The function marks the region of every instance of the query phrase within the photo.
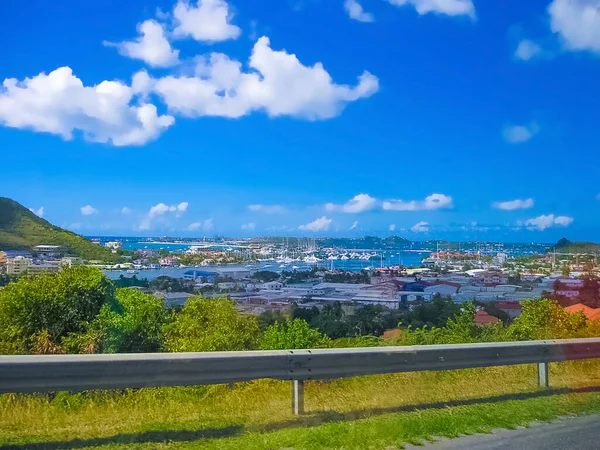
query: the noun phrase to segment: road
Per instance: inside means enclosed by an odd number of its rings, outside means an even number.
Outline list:
[[[413,450],[461,450],[465,449],[474,450],[573,450],[595,450],[600,449],[600,415],[592,415],[580,417],[563,418],[551,423],[535,423],[529,428],[521,428],[514,430],[496,430],[490,435],[476,435],[453,439],[443,439],[437,442],[418,447],[412,446],[406,448]]]

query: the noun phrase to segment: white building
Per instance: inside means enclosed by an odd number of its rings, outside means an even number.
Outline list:
[[[7,275],[15,275],[17,276],[26,273],[29,266],[32,262],[31,258],[27,258],[22,256],[17,256],[13,258],[8,258],[6,262],[6,271]]]
[[[104,243],[105,247],[115,250],[122,248],[122,243],[118,241],[109,241],[109,242]]]
[[[245,278],[249,278],[251,274],[251,271],[247,269],[238,267],[216,267],[213,272],[217,272],[219,276],[224,277],[229,277],[237,280]]]

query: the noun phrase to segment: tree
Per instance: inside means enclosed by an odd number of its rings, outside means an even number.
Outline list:
[[[278,322],[267,328],[264,334],[260,345],[261,349],[305,349],[326,347],[329,342],[329,338],[310,326],[307,322],[301,319],[296,319],[292,320],[288,319],[283,323]]]
[[[99,351],[106,353],[124,353],[157,352],[162,349],[163,333],[163,327],[169,322],[170,316],[166,309],[162,300],[134,289],[126,288],[116,290],[116,299],[118,303],[117,311],[104,308],[91,326],[91,330],[99,333],[101,338]],[[74,343],[81,343],[81,338]]]
[[[264,283],[273,281],[277,280],[281,277],[278,273],[266,270],[261,270],[263,271],[259,271],[255,272],[252,276],[252,279],[254,279]]]
[[[99,270],[85,267],[74,267],[57,273],[22,277],[17,281],[8,285],[0,290],[0,354],[24,354],[33,352],[40,347],[36,344],[43,333],[50,348],[62,345],[62,339],[72,334],[85,334],[92,323],[103,307],[110,309],[116,308],[114,285]]]
[[[241,315],[235,308],[235,303],[222,298],[210,299],[203,299],[199,297],[190,297],[185,305],[172,322],[167,325],[164,330],[164,346],[167,351],[178,352],[222,351],[251,350],[257,348],[260,332],[256,317]]]
[[[277,322],[285,322],[286,318],[281,312],[280,310],[266,310],[258,316],[258,322],[260,330],[264,332],[267,328]]]

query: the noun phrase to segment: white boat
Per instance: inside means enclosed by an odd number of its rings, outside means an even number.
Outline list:
[[[130,274],[138,274],[139,272],[139,270],[131,269],[127,270],[127,273]]]
[[[300,269],[300,267],[295,265],[291,267],[293,268],[291,269],[297,270],[295,269]]]

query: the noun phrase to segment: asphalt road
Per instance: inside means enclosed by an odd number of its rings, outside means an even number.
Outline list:
[[[529,428],[521,428],[514,430],[496,430],[490,435],[476,435],[453,439],[445,439],[419,447],[409,446],[410,450],[461,450],[465,449],[474,450],[594,450],[600,449],[600,414],[580,417],[563,418],[551,423],[535,423]]]

